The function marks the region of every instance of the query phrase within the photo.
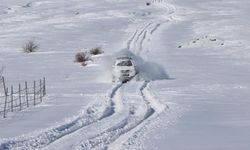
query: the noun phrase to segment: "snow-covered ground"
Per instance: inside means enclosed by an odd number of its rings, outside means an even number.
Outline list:
[[[250,83],[249,77],[250,71],[249,23],[248,16],[250,12],[250,2],[246,0],[212,0],[208,1],[200,0],[152,0],[148,7],[145,0],[45,0],[0,0],[0,65],[5,67],[3,74],[9,86],[20,82],[36,80],[42,77],[47,77],[47,95],[43,103],[36,106],[14,114],[10,114],[7,119],[0,119],[0,149],[108,149],[112,150],[123,149],[197,150],[212,149],[248,150],[250,146],[250,95],[249,91]],[[132,81],[124,84],[111,82],[110,72],[112,60],[121,53],[129,54],[134,58],[140,70],[142,80],[138,82]],[[74,62],[74,56],[78,51],[99,46],[106,52],[99,56],[92,57],[92,61],[84,67]],[[40,46],[39,51],[31,54],[23,54],[22,47],[27,40],[35,40]]]

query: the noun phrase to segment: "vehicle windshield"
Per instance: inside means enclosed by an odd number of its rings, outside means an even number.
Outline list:
[[[117,66],[132,66],[132,62],[129,60],[125,60],[127,61],[122,61],[117,64]]]

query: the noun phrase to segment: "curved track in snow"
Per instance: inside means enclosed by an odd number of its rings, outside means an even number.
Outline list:
[[[126,96],[122,96],[122,101],[125,102],[124,107],[123,114],[121,118],[116,120],[113,125],[108,128],[89,138],[83,140],[79,143],[74,146],[73,149],[83,150],[96,149],[106,149],[115,150],[125,148],[125,146],[129,140],[137,135],[145,125],[151,121],[165,110],[169,106],[162,104],[154,98],[150,91],[148,87],[151,81],[145,81],[139,86],[137,94],[137,98],[133,98],[137,104],[130,102]],[[139,25],[131,37],[127,42],[127,49],[136,54],[137,55],[141,55],[142,52],[145,52],[145,50],[150,51],[150,45],[151,39],[153,35],[161,25],[168,22],[173,20],[171,15],[174,11],[174,7],[169,7],[165,1],[161,0],[162,1],[153,1],[156,3],[166,8],[167,8],[167,14],[170,16],[166,18],[156,18],[153,20],[147,21]],[[123,86],[125,87],[129,87],[130,82]],[[130,92],[126,92],[127,94]],[[125,95],[124,93],[121,95]]]
[[[151,50],[151,42],[153,35],[159,28],[161,26],[164,24],[174,20],[174,19],[173,15],[175,11],[175,7],[164,0],[153,0],[153,4],[157,5],[162,8],[165,9],[165,14],[162,16],[157,17],[152,19],[146,20],[145,22],[139,23],[135,31],[131,37],[127,42],[126,44],[128,49],[135,53],[136,55],[140,55],[142,51],[146,52],[150,52]]]
[[[0,149],[36,149],[44,147],[57,140],[78,130],[82,128],[90,125],[98,121],[100,121],[108,117],[113,115],[115,111],[115,107],[114,105],[113,98],[118,90],[122,85],[123,84],[118,84],[114,86],[109,94],[108,99],[101,104],[96,103],[87,108],[85,113],[72,121],[69,122],[59,126],[49,129],[31,137],[23,139],[24,138],[2,142],[0,146]]]
[[[158,114],[164,111],[165,107],[157,101],[151,97],[149,92],[147,89],[149,82],[144,81],[139,87],[137,93],[139,94],[136,99],[135,97],[136,103],[137,104],[134,104],[126,100],[126,96],[122,98],[124,99],[123,100],[126,104],[124,105],[126,110],[130,110],[123,114],[123,119],[122,119],[118,122],[114,121],[114,124],[104,131],[97,134],[83,141],[74,148],[77,149],[81,150],[98,149],[119,149],[122,143],[127,141],[120,140],[122,136],[129,137],[126,135],[131,134],[131,133],[133,129],[135,129],[141,125],[145,122],[150,118],[154,116],[154,114]],[[115,140],[119,140],[119,142],[117,141]],[[115,143],[119,143],[118,145]]]

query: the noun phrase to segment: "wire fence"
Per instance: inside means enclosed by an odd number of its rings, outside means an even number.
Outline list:
[[[25,82],[24,85],[20,84],[14,89],[13,85],[11,85],[9,89],[9,87],[6,87],[4,77],[1,78],[1,79],[4,91],[0,96],[0,116],[3,116],[1,117],[6,118],[8,113],[16,112],[21,111],[30,107],[33,106],[40,104],[43,100],[43,98],[46,94],[46,83],[45,78],[41,79],[37,81],[33,81],[32,85],[27,83],[29,82]]]

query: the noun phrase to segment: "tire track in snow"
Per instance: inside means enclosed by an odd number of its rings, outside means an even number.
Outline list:
[[[142,86],[140,88],[140,94],[143,100],[147,106],[147,111],[145,114],[146,118],[143,120],[135,127],[128,132],[121,136],[115,142],[111,143],[108,147],[108,149],[112,150],[114,149],[118,150],[119,149],[125,149],[126,144],[129,145],[130,145],[135,142],[131,142],[131,141],[135,141],[136,138],[140,137],[140,134],[141,136],[143,131],[142,129],[155,118],[167,109],[169,109],[170,108],[166,105],[161,104],[158,100],[157,101],[151,93],[148,87],[150,83],[149,81],[144,81]],[[127,144],[128,143],[130,144]]]
[[[139,26],[133,34],[133,35],[127,42],[127,49],[131,50],[131,51],[136,53],[134,54],[140,55],[142,51],[146,50],[147,48],[147,52],[150,51],[151,51],[151,40],[153,35],[159,28],[161,26],[166,23],[171,21],[175,19],[173,17],[172,15],[175,11],[175,7],[164,0],[153,0],[152,3],[156,5],[159,5],[165,8],[166,10],[166,16],[162,17],[157,17],[154,19],[152,19],[143,23],[142,27]],[[149,43],[145,43],[146,40]]]
[[[163,24],[159,23],[155,25],[155,26],[150,32],[151,35]]]
[[[135,41],[134,40],[138,32],[138,28],[134,33],[132,37],[128,40],[127,44],[127,48],[130,49],[131,47],[131,43]]]
[[[161,104],[158,105],[158,103],[154,102],[154,100],[149,97],[146,91],[149,82],[144,81],[140,87],[138,92],[141,98],[141,103],[140,105],[144,107],[143,112],[136,110],[134,110],[133,105],[132,103],[129,107],[130,112],[128,116],[119,122],[109,128],[103,132],[99,133],[96,135],[90,138],[85,141],[83,141],[75,148],[79,150],[102,149],[117,149],[116,144],[112,145],[112,143],[113,143],[123,135],[127,135],[128,134],[134,129],[135,129],[141,125],[154,115],[155,113],[159,113],[165,110],[165,107]],[[118,146],[120,146],[119,144],[121,144],[119,140]],[[110,146],[111,143],[111,148]]]
[[[114,101],[110,103],[112,108],[107,110],[112,110],[112,113],[117,115],[117,116],[113,115],[109,117],[110,120],[117,121],[113,123],[105,131],[103,125],[101,125],[102,127],[97,128],[98,130],[95,135],[90,136],[78,143],[73,147],[79,149],[87,150],[92,149],[116,149],[121,146],[121,142],[124,143],[137,131],[137,133],[141,131],[139,130],[148,122],[159,114],[163,112],[168,107],[157,102],[149,92],[148,87],[149,82],[145,81],[140,88],[140,95],[143,102],[141,105],[145,108],[143,113],[141,114],[135,111],[132,106],[128,106],[129,111],[128,115],[120,114],[122,119],[118,120],[120,119],[116,118],[120,115],[115,112],[117,105]],[[170,20],[164,19],[163,21],[160,19],[155,21],[156,23],[149,22],[144,24],[141,28],[139,26],[128,41],[127,44],[127,48],[134,51],[137,51],[137,54],[140,54],[144,50],[145,42],[146,38],[149,42],[151,39],[151,37],[158,28],[164,23]],[[104,119],[99,122],[106,124]],[[117,147],[116,141],[119,143]],[[124,110],[119,110],[122,112]]]
[[[92,106],[88,107],[85,113],[72,121],[53,128],[49,129],[38,134],[27,138],[23,137],[17,138],[16,139],[4,140],[4,142],[0,143],[0,149],[8,150],[9,149],[23,149],[27,150],[32,149],[39,149],[44,147],[54,142],[63,137],[73,133],[82,128],[90,125],[105,118],[112,116],[115,112],[115,108],[114,104],[113,99],[117,91],[121,88],[122,84],[117,84],[112,88],[111,92],[108,97],[108,100],[102,104],[93,104]]]
[[[150,23],[143,28],[144,29],[136,29],[136,31],[133,36],[127,43],[127,49],[132,50],[130,51],[135,52],[136,55],[140,55],[146,48],[149,52],[151,48],[151,40],[154,33],[155,32],[157,31],[159,27],[166,23],[170,21],[171,20],[163,20],[165,21],[160,21],[160,23]],[[142,30],[140,31],[138,30]],[[139,32],[139,35],[138,33]],[[146,43],[147,42],[149,43]]]
[[[137,55],[141,49],[142,51],[142,48],[143,42],[146,37],[147,32],[148,28],[154,23],[146,23],[140,30],[140,27],[137,28],[133,35],[131,39],[128,40],[127,45],[127,49],[131,50],[132,48],[134,52],[135,50]]]
[[[144,83],[141,87],[140,90],[140,94],[142,98],[147,105],[147,110],[145,114],[146,117],[139,122],[138,122],[136,126],[132,126],[126,131],[125,125],[123,128],[125,131],[120,133],[116,140],[113,140],[113,142],[109,142],[105,143],[107,146],[102,147],[102,149],[111,149],[109,150],[117,149],[115,150],[122,149],[126,149],[126,145],[128,148],[130,144],[135,144],[135,139],[139,137],[139,136],[143,134],[143,128],[159,115],[167,108],[170,108],[167,106],[162,104],[155,99],[150,92],[148,88],[148,86],[150,82],[148,81],[144,81]],[[156,18],[156,20],[144,23],[144,27],[142,29],[138,28],[137,28],[132,37],[128,40],[127,45],[127,50],[128,48],[131,52],[135,52],[136,55],[141,55],[141,54],[146,48],[148,52],[149,51],[151,50],[151,39],[153,35],[159,28],[163,24],[173,20],[172,14],[174,13],[175,9],[172,5],[168,5],[165,1],[166,0],[154,0],[153,3],[156,3],[161,5],[167,9],[168,13],[168,18]],[[146,44],[145,41],[149,41]]]
[[[122,99],[123,97],[123,92],[124,86],[122,86],[122,87],[118,89],[113,97],[113,108],[114,114],[111,116],[105,118],[90,125],[91,126],[84,127],[74,133],[64,137],[58,140],[44,148],[44,150],[56,149],[60,150],[61,149],[74,149],[75,145],[79,145],[77,144],[82,142],[81,141],[90,139],[90,138],[103,132],[107,130],[111,127],[112,127],[116,126],[113,124],[118,124],[127,118],[129,110],[128,111],[124,104]]]

